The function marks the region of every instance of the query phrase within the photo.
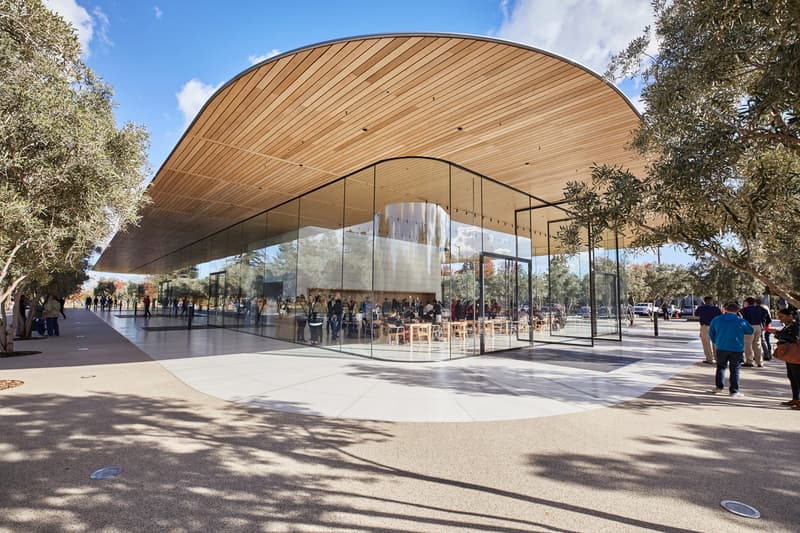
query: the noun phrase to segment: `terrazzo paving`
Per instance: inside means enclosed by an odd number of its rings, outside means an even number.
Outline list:
[[[200,392],[228,401],[270,409],[338,418],[412,422],[462,422],[523,419],[575,413],[620,403],[642,395],[698,361],[699,341],[691,327],[662,340],[643,335],[625,339],[625,343],[602,341],[593,346],[536,345],[527,353],[518,351],[437,362],[413,363],[380,361],[217,328],[185,330],[151,329],[179,325],[179,319],[157,316],[146,321],[101,312],[102,319],[182,381]],[[641,322],[642,333],[649,326]]]

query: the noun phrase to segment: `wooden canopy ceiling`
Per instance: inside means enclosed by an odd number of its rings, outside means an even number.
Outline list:
[[[447,160],[547,201],[559,201],[565,182],[586,177],[593,162],[622,165],[639,174],[645,162],[624,148],[639,117],[629,102],[616,88],[585,68],[551,54],[514,43],[473,36],[404,34],[361,37],[319,44],[277,56],[249,69],[226,84],[208,101],[160,169],[148,190],[154,202],[144,209],[140,226],[115,236],[95,266],[96,271],[150,273],[153,261],[219,230],[386,158],[421,156]]]

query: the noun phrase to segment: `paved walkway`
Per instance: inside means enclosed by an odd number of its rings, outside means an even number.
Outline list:
[[[800,485],[800,413],[779,407],[789,388],[780,364],[743,372],[744,399],[710,395],[712,368],[698,363],[667,371],[657,359],[700,359],[675,328],[656,345],[643,340],[637,353],[604,346],[602,354],[644,359],[630,364],[611,358],[602,366],[577,358],[567,364],[584,368],[579,374],[632,387],[607,407],[595,402],[618,391],[581,377],[573,400],[581,408],[554,416],[471,422],[399,422],[356,419],[317,415],[325,407],[299,398],[280,410],[227,401],[202,393],[165,369],[164,363],[196,360],[176,352],[156,362],[92,313],[68,310],[61,337],[19,343],[18,349],[41,350],[41,355],[0,359],[0,379],[22,379],[25,385],[0,392],[0,528],[1,532],[54,531],[552,531],[727,531],[797,532]],[[458,401],[512,401],[520,395],[538,410],[538,385],[549,383],[560,404],[571,404],[562,379],[547,372],[570,374],[554,357],[539,354],[529,361],[493,357],[459,361],[455,366],[480,364],[456,379],[446,364],[425,365],[424,380],[410,366],[335,358],[329,359],[369,369],[373,381],[427,391],[460,391]],[[631,397],[641,378],[619,378],[644,361],[663,373],[637,397]],[[754,521],[728,514],[718,505],[722,499],[742,500],[759,508],[764,518]],[[109,481],[88,479],[96,468],[121,465],[123,474]],[[533,388],[510,379],[525,368],[532,368]],[[297,355],[275,359],[303,359],[313,368],[330,360]],[[239,360],[236,355],[226,364],[206,368],[219,376]],[[513,364],[516,371],[503,374],[495,363]],[[183,337],[186,348],[202,337]],[[352,378],[353,368],[335,370]]]
[[[623,344],[604,341],[593,347],[538,345],[531,351],[426,363],[390,363],[216,328],[174,331],[153,329],[185,325],[181,320],[169,317],[138,318],[112,313],[100,313],[104,320],[187,385],[217,398],[271,409],[341,418],[415,422],[458,422],[504,420],[558,415],[600,408],[636,398],[698,361],[695,326],[678,338],[655,340],[650,336],[636,337]],[[588,353],[595,361],[582,361]],[[644,321],[639,329],[645,332]]]

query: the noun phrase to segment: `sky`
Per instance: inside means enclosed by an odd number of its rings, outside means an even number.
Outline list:
[[[621,50],[653,21],[649,0],[404,0],[400,2],[355,0],[284,2],[271,0],[187,1],[183,0],[150,2],[143,0],[45,0],[46,5],[76,27],[86,63],[114,88],[118,124],[133,122],[145,126],[151,134],[150,177],[158,170],[204,103],[220,86],[254,64],[280,53],[328,40],[369,34],[399,32],[435,32],[480,35],[520,42],[561,55],[602,74],[612,54]],[[625,79],[618,86],[640,110],[638,85]],[[661,260],[672,263],[670,251]]]

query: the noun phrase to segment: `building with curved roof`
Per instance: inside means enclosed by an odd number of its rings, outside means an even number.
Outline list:
[[[589,70],[556,55],[522,45],[483,37],[437,34],[397,34],[358,37],[321,43],[279,55],[242,72],[212,95],[157,173],[148,191],[154,202],[144,209],[141,226],[115,236],[94,269],[135,273],[167,273],[194,267],[204,289],[175,278],[158,298],[191,294],[206,311],[209,323],[302,342],[312,341],[328,347],[390,358],[435,359],[528,345],[534,337],[595,338],[603,306],[618,320],[619,292],[613,237],[608,235],[601,248],[569,253],[558,243],[570,217],[562,202],[565,183],[588,177],[592,163],[616,164],[641,173],[645,163],[625,146],[640,117],[618,89]],[[551,272],[566,270],[585,280],[583,295],[561,294]],[[591,317],[586,327],[576,324],[583,308]],[[611,277],[595,275],[600,258]],[[322,340],[307,323],[323,323]],[[388,327],[393,306],[398,316],[397,328]],[[327,302],[336,302],[332,317]]]

